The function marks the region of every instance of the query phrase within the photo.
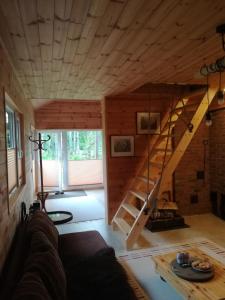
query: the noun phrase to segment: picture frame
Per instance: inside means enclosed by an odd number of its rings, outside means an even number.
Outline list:
[[[130,156],[134,156],[134,136],[111,136],[111,156],[114,157]]]
[[[160,134],[160,113],[154,112],[137,112],[137,134]]]

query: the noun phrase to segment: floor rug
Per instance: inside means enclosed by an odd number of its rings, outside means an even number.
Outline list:
[[[140,300],[148,300],[149,298],[148,296],[142,288],[129,268],[126,263],[125,263],[121,260],[119,260],[119,262],[122,266],[124,269],[126,273],[128,282],[129,284],[132,288],[134,292],[137,299]]]
[[[96,197],[92,196],[88,195],[90,196],[74,197],[46,200],[46,208],[48,212],[53,211],[68,211],[72,213],[73,215],[73,219],[69,222],[67,223],[71,223],[87,221],[99,219],[103,219],[105,216],[105,211],[103,203]]]
[[[54,194],[50,193],[48,196],[48,199],[56,199],[67,198],[74,197],[87,196],[85,192],[86,191],[81,190],[78,190],[74,191],[64,192],[63,194],[59,193],[60,194]]]
[[[174,288],[165,282],[161,280],[159,275],[155,273],[154,263],[151,258],[152,256],[164,254],[175,251],[186,251],[190,248],[196,247],[199,248],[223,263],[225,263],[225,248],[222,247],[207,239],[201,238],[203,239],[197,239],[188,240],[182,243],[176,244],[167,245],[159,247],[154,247],[145,249],[130,251],[124,251],[116,254],[125,264],[127,264],[130,269],[131,270],[141,286],[145,291],[148,295],[150,300],[183,300],[183,297],[179,294],[178,294]]]

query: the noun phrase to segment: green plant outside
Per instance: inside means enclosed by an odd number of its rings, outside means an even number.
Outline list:
[[[70,160],[80,161],[81,160],[91,160],[102,159],[102,131],[68,131],[66,132],[62,132],[63,137],[57,133],[53,132],[46,132],[42,133],[42,139],[47,139],[47,135],[50,135],[51,139],[45,145],[45,150],[41,152],[43,160],[58,160],[58,146],[62,142],[61,138],[66,139],[66,149],[67,159]]]

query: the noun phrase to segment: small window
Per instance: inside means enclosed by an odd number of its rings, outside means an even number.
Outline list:
[[[6,131],[7,155],[7,159],[8,181],[8,191],[9,195],[25,182],[24,173],[24,160],[23,155],[22,134],[22,130],[21,126],[22,122],[22,115],[15,110],[10,107],[11,106],[6,105],[5,113]]]
[[[7,144],[7,148],[10,149],[15,148],[15,127],[14,129],[15,121],[15,116],[13,111],[7,106],[6,109],[6,130]]]

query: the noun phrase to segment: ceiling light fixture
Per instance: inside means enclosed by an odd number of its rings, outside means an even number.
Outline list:
[[[205,125],[208,127],[210,127],[212,125],[212,121],[210,112],[208,110],[206,113]]]
[[[224,91],[222,90],[221,81],[221,73],[225,71],[225,56],[222,57],[218,59],[214,63],[207,65],[203,65],[200,69],[200,74],[207,77],[207,97],[208,105],[207,109],[205,122],[206,126],[210,126],[212,125],[212,121],[211,116],[209,109],[209,102],[208,87],[209,89],[208,80],[208,76],[212,73],[220,72],[219,73],[219,90],[218,90],[216,95],[218,104],[220,105],[224,104]],[[223,24],[216,27],[216,33],[218,33],[221,35],[222,45],[223,50],[225,51],[225,24]]]
[[[225,71],[225,56],[222,57],[218,59],[214,63],[207,65],[206,64],[201,67],[200,70],[200,74],[204,76],[208,76],[207,75],[212,73],[221,72]],[[225,52],[225,24],[223,24],[216,27],[216,33],[218,33],[221,35],[222,43],[222,47]]]

